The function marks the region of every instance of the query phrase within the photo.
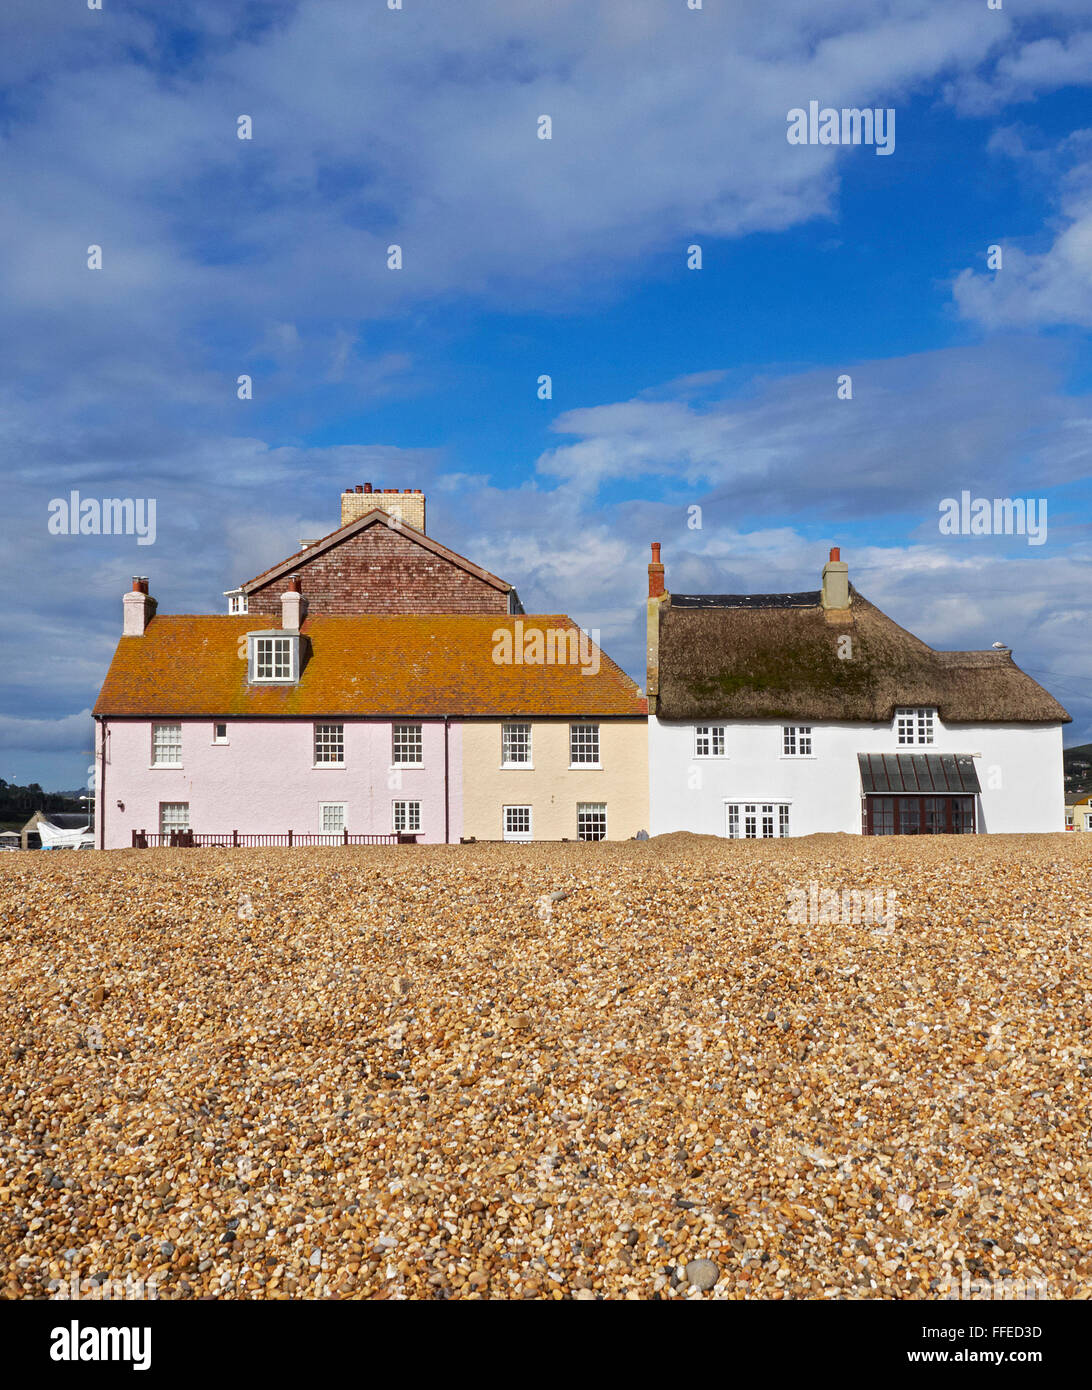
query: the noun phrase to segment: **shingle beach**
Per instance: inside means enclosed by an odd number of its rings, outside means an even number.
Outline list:
[[[63,1296],[74,1280],[142,1281],[160,1298],[931,1298],[1006,1279],[1063,1299],[1091,1292],[1092,835],[862,839],[842,835],[750,844],[679,835],[644,843],[40,854],[0,857],[1,1068],[0,1247],[7,1298]],[[853,922],[849,893],[886,905],[884,914]]]

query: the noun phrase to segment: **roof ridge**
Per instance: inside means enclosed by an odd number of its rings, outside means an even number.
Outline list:
[[[335,529],[306,548],[297,551],[237,587],[248,594],[270,582],[280,574],[287,573],[356,533],[378,523],[397,533],[407,534],[413,542],[448,559],[492,586],[503,591],[514,591],[513,585],[418,529],[399,519],[395,522],[394,518],[381,508],[377,507]]]

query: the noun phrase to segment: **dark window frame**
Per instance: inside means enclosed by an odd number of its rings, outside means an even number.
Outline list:
[[[890,792],[879,794],[866,794],[865,801],[864,834],[869,835],[896,834],[978,834],[976,798],[972,795],[955,793],[922,795]],[[943,811],[943,825],[941,829],[927,830],[928,815],[935,816],[938,809]],[[908,820],[907,829],[903,828],[904,811]],[[933,803],[927,813],[926,803]],[[956,803],[962,803],[957,814]]]

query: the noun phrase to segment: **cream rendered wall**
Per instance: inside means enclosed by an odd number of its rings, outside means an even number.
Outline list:
[[[629,720],[599,720],[601,770],[569,768],[569,722],[596,722],[588,720],[521,720],[532,724],[532,768],[501,768],[501,729],[503,721],[468,721],[462,724],[462,836],[494,840],[503,839],[503,806],[531,805],[533,840],[576,839],[577,802],[601,802],[607,805],[607,839],[630,839],[640,830],[649,828],[647,720],[641,718]]]

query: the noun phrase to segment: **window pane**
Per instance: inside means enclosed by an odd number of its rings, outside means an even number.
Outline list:
[[[344,762],[344,726],[340,724],[315,724],[315,763],[334,763],[339,764]]]
[[[263,637],[255,639],[255,678],[259,680],[291,680],[293,676],[293,663],[292,658],[293,638]]]
[[[783,754],[787,756],[792,756],[796,754],[796,731],[794,727],[785,727],[783,730]]]
[[[153,764],[176,764],[182,762],[181,724],[153,724]]]
[[[531,760],[531,727],[529,723],[511,723],[502,725],[502,763],[506,765],[517,764],[528,764]]]
[[[395,724],[393,728],[392,741],[392,760],[395,765],[418,765],[423,763],[423,741],[421,724]]]
[[[321,830],[326,833],[340,833],[344,831],[346,824],[344,804],[324,804],[321,808]]]
[[[512,806],[504,808],[504,839],[530,839],[531,833],[531,808],[527,806]]]
[[[896,710],[896,725],[897,741],[900,745],[925,744],[932,744],[934,736],[934,709],[924,708],[901,708]]]
[[[420,811],[420,801],[395,801],[393,805],[393,829],[397,832],[403,832],[410,833],[419,832],[421,828]]]
[[[725,752],[725,726],[695,726],[695,757],[723,757]]]
[[[871,797],[869,801],[872,818],[872,833],[878,835],[889,835],[895,833],[894,799],[889,797]]]
[[[811,734],[812,732],[810,727],[802,727],[798,729],[799,749],[800,756],[810,756],[812,752],[812,741]]]
[[[578,839],[588,841],[606,839],[606,805],[601,803],[580,803],[577,808],[577,831]]]
[[[172,831],[189,829],[189,803],[160,803],[160,834],[167,834]]]
[[[599,764],[599,724],[573,724],[570,728],[570,763],[575,764]]]

